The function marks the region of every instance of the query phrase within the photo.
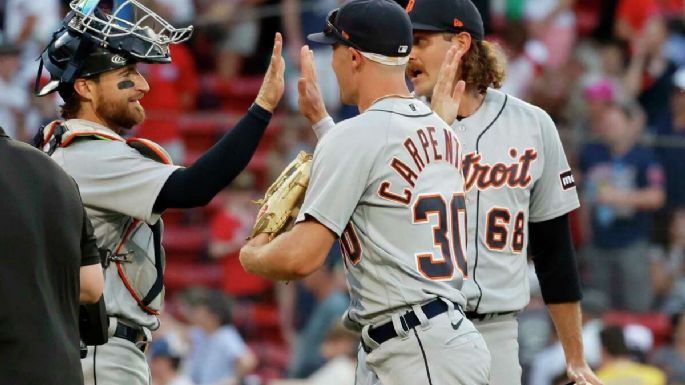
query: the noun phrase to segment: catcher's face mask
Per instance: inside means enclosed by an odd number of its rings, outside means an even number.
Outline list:
[[[193,27],[175,28],[157,14],[135,0],[75,0],[70,3],[71,12],[63,19],[61,28],[54,34],[52,40],[40,57],[41,61],[36,79],[35,91],[38,96],[43,96],[57,90],[60,86],[70,84],[77,78],[88,77],[137,62],[158,63],[165,64],[171,61],[168,44],[182,43],[191,36]],[[43,65],[51,75],[51,81],[40,90],[38,85]]]

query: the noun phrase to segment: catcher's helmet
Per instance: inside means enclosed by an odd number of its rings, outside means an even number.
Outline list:
[[[176,29],[159,16],[135,0],[125,0],[108,12],[103,0],[73,0],[70,4],[71,11],[62,21],[60,29],[55,32],[51,41],[42,53],[35,85],[36,95],[43,96],[55,91],[65,91],[78,78],[86,78],[137,62],[158,63],[162,64],[171,62],[168,45],[174,43],[179,43],[188,39],[192,33],[192,26]],[[39,80],[44,66],[51,75],[51,81],[39,90]]]

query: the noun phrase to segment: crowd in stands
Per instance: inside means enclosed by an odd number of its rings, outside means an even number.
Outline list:
[[[681,169],[685,155],[685,9],[683,0],[474,0],[484,17],[489,40],[498,42],[508,55],[508,76],[503,86],[504,91],[546,109],[557,125],[574,172],[583,206],[571,217],[583,284],[585,357],[605,384],[684,385],[685,379],[685,181]],[[282,384],[352,384],[358,337],[342,329],[338,321],[348,302],[339,251],[334,247],[324,268],[301,282],[274,283],[243,272],[236,255],[251,229],[257,206],[252,203],[299,150],[313,151],[317,139],[297,112],[298,57],[307,34],[322,29],[328,11],[341,3],[337,0],[140,0],[176,25],[195,24],[195,34],[188,43],[172,47],[173,63],[167,66],[140,65],[152,89],[142,101],[148,119],[130,134],[151,139],[164,146],[177,164],[189,164],[229,129],[252,102],[269,59],[274,31],[284,33],[287,68],[287,94],[251,164],[232,186],[206,208],[186,211],[169,210],[166,214],[167,302],[161,329],[156,332],[149,353],[154,385]],[[38,99],[32,96],[38,56],[70,4],[65,0],[5,0],[0,3],[0,124],[10,136],[28,142],[41,125],[59,117],[59,96]],[[520,315],[520,355],[526,385],[565,384],[563,352],[554,335],[531,267],[531,303]],[[356,108],[339,104],[335,78],[330,68],[331,49],[311,43],[327,108],[337,120],[356,115]]]

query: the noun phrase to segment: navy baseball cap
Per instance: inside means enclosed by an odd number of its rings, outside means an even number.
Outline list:
[[[315,42],[326,44],[341,44],[353,47],[358,50],[369,59],[387,65],[402,65],[407,63],[412,46],[412,31],[411,22],[405,10],[392,0],[352,0],[333,10],[328,15],[325,28],[323,32],[308,35],[308,39]]]
[[[471,0],[410,0],[406,6],[406,10],[409,14],[411,21],[413,30],[449,32],[459,33],[460,32],[468,32],[474,39],[479,41],[484,39],[484,30],[483,21],[480,13]]]

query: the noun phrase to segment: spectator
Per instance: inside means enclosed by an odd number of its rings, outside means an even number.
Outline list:
[[[325,358],[326,362],[323,366],[306,379],[297,379],[279,380],[271,382],[270,385],[350,385],[355,383],[355,376],[357,360],[356,353],[359,343],[359,335],[346,329],[340,324],[336,322],[327,332],[324,340],[321,346],[321,355]]]
[[[188,360],[188,372],[191,379],[198,385],[218,385],[239,384],[243,377],[257,367],[257,358],[248,348],[236,329],[231,323],[231,300],[220,291],[209,291],[192,309],[191,322],[193,326],[190,332],[191,344],[191,350]]]
[[[321,345],[328,330],[339,321],[349,304],[348,294],[344,291],[344,274],[334,267],[337,261],[342,261],[339,245],[335,244],[327,257],[326,265],[302,280],[303,286],[314,295],[317,303],[306,323],[296,338],[292,358],[288,371],[289,377],[296,378],[306,378],[323,365],[325,360],[320,351],[311,348]]]
[[[508,58],[507,76],[505,79],[501,89],[504,92],[520,98],[526,98],[528,93],[528,88],[536,76],[537,76],[548,59],[549,53],[546,47],[538,41],[529,40],[526,27],[523,21],[512,21],[506,25],[503,35],[504,43]]]
[[[615,32],[618,37],[627,40],[643,31],[650,18],[658,15],[671,16],[677,17],[683,9],[683,2],[680,0],[620,0],[616,12]]]
[[[159,15],[168,20],[174,25],[186,25],[191,24],[195,15],[195,8],[193,0],[154,0],[155,9],[157,10]]]
[[[179,368],[182,360],[182,356],[172,348],[171,344],[165,339],[161,339],[152,342],[150,352],[150,365],[152,385],[194,385],[192,381],[179,373]]]
[[[309,377],[307,383],[309,385],[346,385],[353,384],[355,380],[356,362],[356,355],[359,342],[359,335],[348,330],[339,324],[335,324],[327,332],[324,340],[321,346],[321,353],[327,363]]]
[[[283,0],[282,5],[283,23],[289,60],[291,68],[299,68],[300,49],[305,43],[305,37],[309,34],[319,32],[326,21],[326,16],[330,10],[338,7],[341,2],[340,0]],[[326,104],[326,108],[335,118],[341,106],[338,87],[334,72],[329,64],[332,57],[332,50],[327,46],[313,42],[308,42],[309,47],[314,51],[315,66],[323,99]],[[298,70],[291,70],[288,75],[286,83],[288,104],[291,110],[297,111],[298,95],[297,85],[300,74]]]
[[[632,385],[666,385],[666,378],[663,372],[659,369],[655,367],[638,363],[630,358],[630,353],[626,345],[623,329],[619,326],[607,326],[601,331],[600,336],[602,347],[602,364],[597,373],[598,378],[606,385],[618,385],[630,383]]]
[[[609,296],[612,307],[632,311],[647,311],[651,304],[651,291],[648,286],[635,291],[635,283],[644,281],[644,274],[649,268],[649,260],[646,252],[653,211],[660,208],[664,202],[663,171],[652,152],[635,142],[643,124],[639,108],[633,103],[614,103],[604,114],[602,121],[601,142],[585,145],[580,156],[580,169],[583,175],[585,208],[589,223],[584,227],[592,230],[592,239],[585,251],[585,261],[588,265],[591,285]]]
[[[685,308],[685,206],[672,211],[669,225],[667,230],[668,234],[668,240],[666,245],[662,248],[654,249],[651,255],[652,259],[651,268],[651,280],[655,295],[656,303],[661,310],[669,312],[679,311]]]
[[[576,36],[575,27],[575,15],[573,11],[573,7],[575,0],[529,0],[525,2],[525,16],[533,38],[541,41],[546,47],[549,54],[548,59],[546,64],[552,68],[559,68],[569,60],[572,51]]]
[[[657,350],[653,357],[651,362],[663,370],[666,374],[668,383],[672,385],[680,385],[685,384],[685,312],[681,312],[672,316],[673,333],[671,343]]]
[[[4,0],[5,5],[3,37],[5,43],[15,44],[22,47],[20,79],[27,84],[34,77],[39,64],[34,60],[40,55],[43,46],[48,42],[60,20],[60,5],[58,0],[43,0],[39,1],[17,0]]]
[[[238,252],[251,232],[256,214],[257,206],[251,203],[253,196],[253,191],[232,190],[223,195],[223,206],[217,212],[210,223],[209,255],[213,258],[221,260],[224,274],[223,287],[226,292],[233,296],[250,296],[255,297],[267,293],[272,286],[271,281],[244,271],[240,265],[238,257]]]
[[[610,107],[613,102],[618,99],[616,88],[610,80],[606,79],[599,79],[585,86],[583,92],[587,108],[587,126],[583,134],[593,137],[601,135],[601,129],[604,112]]]
[[[29,100],[28,87],[22,81],[18,75],[20,64],[19,56],[20,50],[18,45],[5,44],[0,46],[0,91],[0,119],[9,137],[24,141],[28,140],[28,136],[25,132],[23,118],[29,107]]]
[[[101,297],[104,283],[99,253],[92,227],[83,207],[76,184],[60,167],[39,151],[9,138],[0,127],[0,196],[4,197],[0,211],[0,233],[3,237],[0,247],[0,326],[0,384],[26,385],[59,383],[64,384],[83,384],[83,378],[81,370],[79,348],[79,302],[94,303]]]
[[[670,97],[670,108],[663,111],[657,118],[655,124],[655,133],[659,135],[657,145],[657,153],[664,167],[666,177],[667,207],[674,207],[685,206],[685,180],[682,176],[681,160],[685,158],[685,66],[674,74]]]
[[[656,118],[668,105],[669,92],[672,84],[672,77],[676,70],[676,65],[666,57],[666,44],[668,37],[668,31],[665,18],[657,17],[651,17],[645,26],[642,32],[634,36],[632,42],[633,54],[624,81],[625,92],[632,97],[636,97],[647,113],[647,125],[653,125]]]

